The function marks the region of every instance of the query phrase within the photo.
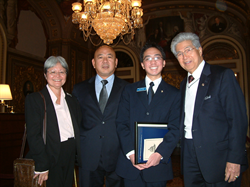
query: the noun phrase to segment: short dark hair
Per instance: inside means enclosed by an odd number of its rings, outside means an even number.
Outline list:
[[[143,56],[145,51],[150,48],[154,48],[158,49],[161,53],[163,60],[166,60],[166,55],[162,47],[159,45],[155,43],[151,42],[147,42],[143,47],[141,50],[140,55],[140,62],[143,62]]]

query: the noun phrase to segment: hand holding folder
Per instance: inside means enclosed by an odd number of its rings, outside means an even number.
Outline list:
[[[146,163],[152,153],[154,153],[160,143],[162,142],[165,135],[168,131],[167,124],[159,123],[153,123],[135,122],[135,164]]]

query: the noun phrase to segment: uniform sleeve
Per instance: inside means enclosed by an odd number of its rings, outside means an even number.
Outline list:
[[[124,89],[123,93],[122,93],[118,109],[117,114],[116,121],[118,137],[119,137],[122,150],[124,155],[125,155],[131,151],[134,150],[134,138],[132,135],[130,127],[130,97],[127,85]]]
[[[163,161],[168,162],[169,159],[171,155],[179,140],[180,134],[179,128],[180,124],[179,118],[180,116],[180,92],[179,89],[176,93],[176,97],[173,99],[171,107],[169,111],[169,117],[167,122],[169,131],[166,134],[163,139],[163,141],[157,148],[155,152],[158,152],[163,157]]]

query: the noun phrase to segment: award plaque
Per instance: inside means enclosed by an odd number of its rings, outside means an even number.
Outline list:
[[[165,135],[168,131],[167,124],[161,123],[157,123],[139,122],[135,122],[135,164],[146,163],[151,154],[154,153],[160,143],[162,142]]]

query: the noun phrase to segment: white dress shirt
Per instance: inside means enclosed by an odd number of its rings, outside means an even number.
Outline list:
[[[150,83],[153,82],[154,84],[153,88],[152,86],[154,93],[156,93],[158,87],[161,82],[162,78],[162,77],[159,78],[153,81],[146,76],[145,78],[145,82],[147,91],[148,94],[148,90],[150,86]]]
[[[194,78],[194,80],[190,83],[188,83],[188,78],[187,80],[185,98],[185,107],[184,111],[185,113],[184,124],[185,138],[188,139],[192,139],[192,126],[194,109],[196,96],[199,82],[201,74],[205,64],[205,61],[203,60],[195,71],[194,71],[192,75]],[[192,74],[188,73],[188,77]]]

